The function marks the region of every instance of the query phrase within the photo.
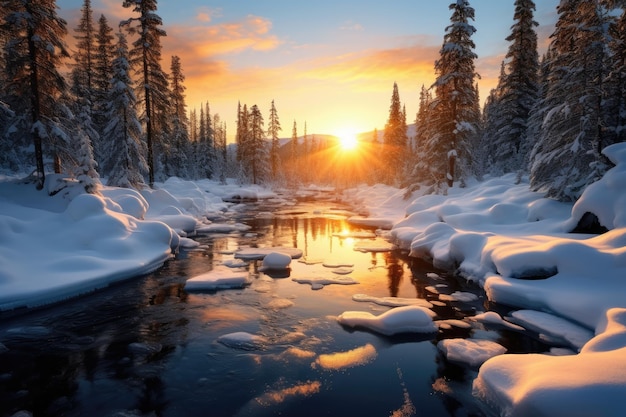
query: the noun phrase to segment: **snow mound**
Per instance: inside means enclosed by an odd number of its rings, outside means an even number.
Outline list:
[[[250,351],[253,350],[262,350],[267,344],[267,339],[263,337],[246,332],[234,332],[218,337],[217,342],[231,348]]]
[[[494,407],[500,415],[514,417],[533,415],[558,416],[623,416],[624,388],[626,384],[626,309],[612,309],[607,312],[604,325],[597,330],[598,335],[586,344],[578,355],[558,356],[535,354],[503,355],[490,359],[483,364],[473,384],[474,395]]]
[[[355,311],[348,311],[343,313],[337,317],[337,321],[342,325],[354,328],[365,328],[388,336],[401,333],[432,333],[438,331],[432,319],[434,314],[431,310],[418,306],[404,306],[392,309],[378,316],[375,316],[369,312]]]
[[[141,221],[134,217],[108,208],[113,207],[120,211],[120,206],[101,195],[77,194],[61,212],[47,211],[50,196],[20,187],[18,198],[28,198],[39,202],[34,204],[42,209],[29,208],[6,200],[0,206],[0,241],[4,243],[0,247],[0,287],[0,310],[41,306],[80,296],[108,286],[115,282],[151,272],[161,266],[178,246],[178,236],[167,226],[161,222]],[[46,254],[38,257],[33,263],[33,254]]]
[[[214,290],[223,289],[242,288],[249,284],[248,277],[248,272],[236,272],[226,267],[218,267],[206,273],[195,276],[187,280],[184,287],[188,291]]]
[[[570,230],[574,228],[586,212],[596,215],[600,224],[608,229],[621,228],[626,227],[626,194],[624,190],[626,186],[626,144],[622,143],[618,143],[607,147],[603,149],[602,153],[608,157],[616,166],[605,173],[602,179],[590,185],[585,189],[583,194],[575,204],[572,210],[571,220],[566,224]]]
[[[288,268],[290,264],[292,259],[290,255],[280,252],[269,252],[263,259],[262,266],[262,270],[280,270]]]

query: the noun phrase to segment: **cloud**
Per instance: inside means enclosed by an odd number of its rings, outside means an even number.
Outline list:
[[[323,57],[308,65],[312,68],[303,72],[302,78],[332,81],[343,84],[360,84],[360,88],[366,90],[377,89],[382,86],[387,90],[393,82],[409,82],[419,85],[426,83],[433,78],[434,61],[439,57],[439,47],[418,43],[410,46],[389,49],[367,50],[362,52],[343,55],[336,57]]]
[[[205,25],[201,24],[189,25],[174,24],[167,27],[168,36],[163,39],[163,45],[167,50],[179,55],[192,54],[199,59],[218,55],[235,54],[246,50],[265,51],[276,49],[282,42],[279,38],[271,33],[272,22],[260,16],[248,15],[242,21],[229,22],[213,25]]]
[[[201,7],[197,9],[196,20],[202,23],[210,23],[214,17],[222,17],[222,9],[220,8]]]
[[[340,30],[344,31],[355,32],[359,32],[364,30],[364,27],[360,24],[350,20],[345,22],[340,26]]]

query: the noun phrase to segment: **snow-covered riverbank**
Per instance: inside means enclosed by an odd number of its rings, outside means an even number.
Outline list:
[[[484,363],[474,384],[475,395],[493,405],[503,415],[524,415],[531,409],[546,415],[570,415],[591,410],[593,415],[617,415],[622,413],[621,394],[626,386],[626,227],[626,146],[619,144],[605,150],[617,166],[589,188],[575,205],[558,203],[529,191],[527,183],[516,184],[514,175],[472,183],[465,189],[452,188],[447,196],[419,195],[419,191],[406,200],[403,191],[380,185],[359,187],[343,192],[343,199],[370,214],[351,218],[352,222],[390,228],[388,237],[417,256],[432,260],[437,266],[456,269],[463,277],[481,283],[491,300],[524,310],[517,317],[497,318],[514,322],[550,337],[566,337],[572,326],[582,330],[575,335],[588,334],[569,356],[527,355],[501,355]],[[53,196],[10,178],[0,178],[0,310],[38,306],[77,296],[158,268],[180,246],[193,246],[195,242],[185,237],[197,229],[209,227],[237,227],[227,220],[238,204],[224,202],[222,198],[279,198],[271,191],[257,187],[219,184],[211,181],[188,182],[173,178],[151,190],[139,191],[105,187],[100,195],[73,195],[71,186]],[[587,212],[593,213],[609,231],[601,235],[569,234]]]

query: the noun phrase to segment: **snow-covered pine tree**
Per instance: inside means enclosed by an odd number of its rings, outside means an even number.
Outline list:
[[[384,181],[388,184],[397,184],[403,174],[402,169],[406,155],[406,150],[408,141],[406,125],[406,115],[402,110],[397,83],[394,82],[388,119],[383,134],[384,153],[383,157],[385,166],[384,171],[385,176]]]
[[[236,159],[237,163],[240,163],[242,156],[241,158],[242,143],[243,139],[242,137],[245,132],[245,129],[242,125],[242,119],[241,121],[242,113],[242,109],[241,104],[242,103],[238,102],[237,112],[236,133],[235,141],[236,145]]]
[[[489,158],[492,173],[497,175],[507,172],[514,172],[524,168],[525,154],[528,150],[527,141],[527,128],[530,112],[535,104],[538,97],[538,78],[539,62],[537,48],[537,35],[534,28],[539,24],[534,20],[535,3],[531,0],[515,0],[514,23],[511,27],[511,33],[506,39],[510,44],[505,59],[505,71],[501,72],[498,89],[498,99],[490,104],[497,105],[498,109],[492,109],[491,116],[487,123],[492,130],[492,134],[488,141],[490,152]]]
[[[281,127],[277,110],[275,106],[274,100],[272,100],[271,105],[269,118],[267,135],[271,139],[270,162],[271,179],[275,181],[278,177],[280,165],[280,159],[279,150],[280,146],[279,141],[279,134],[282,129]]]
[[[290,175],[291,180],[294,187],[299,177],[299,162],[298,141],[297,124],[295,119],[293,125],[289,151],[290,151],[289,155]]]
[[[189,171],[189,163],[188,156],[190,156],[190,142],[188,134],[188,128],[189,122],[187,116],[187,109],[185,101],[185,88],[184,83],[185,77],[183,73],[180,58],[176,55],[171,57],[171,66],[170,70],[171,80],[171,91],[170,96],[172,136],[170,141],[172,145],[168,162],[171,168],[170,174],[176,176],[183,178],[190,178]]]
[[[95,45],[92,82],[93,82],[94,98],[92,118],[95,128],[101,138],[99,142],[94,144],[94,156],[100,166],[106,157],[102,153],[102,140],[104,129],[108,122],[105,116],[109,95],[110,81],[112,77],[112,62],[115,56],[115,50],[113,30],[109,25],[106,17],[102,14],[98,21],[98,27],[95,36]]]
[[[1,101],[0,102],[0,171],[6,168],[11,172],[15,172],[19,170],[21,165],[19,154],[9,139],[8,131],[10,127],[15,119],[15,113],[11,111],[8,105]],[[0,83],[0,87],[1,89],[5,83]]]
[[[74,30],[76,34],[73,36],[76,40],[75,51],[73,54],[74,63],[71,70],[72,91],[75,96],[81,100],[80,106],[87,106],[86,112],[89,117],[92,118],[95,101],[95,84],[93,78],[95,70],[96,34],[93,19],[93,10],[91,4],[91,0],[83,0],[83,5],[81,9],[81,16],[79,20],[78,25]]]
[[[562,0],[557,9],[559,16],[551,45],[554,51],[554,57],[551,63],[544,109],[545,114],[540,135],[531,154],[531,189],[545,191],[549,197],[572,202],[578,198],[586,186],[600,178],[608,167],[601,154],[603,143],[603,133],[601,128],[603,84],[607,72],[603,65],[606,61],[607,30],[610,17],[596,0]]]
[[[201,103],[200,110],[199,121],[198,140],[195,144],[195,160],[197,175],[200,178],[211,178],[214,173],[214,130],[212,126],[212,123],[209,105],[207,101],[206,105]]]
[[[240,112],[237,135],[239,142],[237,148],[237,152],[239,168],[238,177],[239,181],[243,183],[251,181],[249,162],[253,151],[250,147],[251,138],[250,129],[251,126],[250,121],[250,114],[248,110],[247,104],[244,104]]]
[[[478,76],[475,70],[474,61],[477,57],[474,51],[475,45],[471,38],[476,29],[470,24],[470,20],[474,20],[474,10],[467,0],[458,0],[448,6],[452,11],[451,24],[447,27],[439,58],[435,63],[436,80],[433,86],[436,94],[432,106],[432,129],[425,145],[424,164],[427,171],[424,176],[429,184],[434,186],[436,192],[446,192],[447,187],[452,186],[454,180],[459,179],[462,187],[467,177],[471,174],[472,154],[471,146],[478,131],[480,120],[478,97],[474,82]]]
[[[59,150],[69,144],[60,142],[62,127],[57,124],[61,104],[59,100],[67,91],[67,85],[59,70],[63,60],[70,56],[63,38],[67,35],[66,22],[57,15],[55,0],[35,0],[26,2],[19,0],[4,0],[2,4],[4,19],[1,29],[6,41],[4,50],[6,61],[6,102],[16,114],[24,115],[12,125],[13,134],[19,138],[25,138],[30,134],[34,148],[34,159],[37,188],[42,189],[45,179],[44,152],[53,158],[55,170],[60,170]],[[24,144],[18,139],[14,145]]]
[[[66,118],[66,128],[69,128],[72,145],[72,153],[75,159],[73,171],[79,182],[84,183],[87,191],[91,192],[96,190],[99,184],[98,176],[96,169],[95,153],[101,154],[101,148],[100,134],[93,120],[95,112],[96,91],[94,77],[96,64],[95,60],[96,50],[96,34],[93,22],[93,12],[90,0],[84,0],[78,25],[75,29],[76,50],[73,56],[74,62],[70,75],[71,79],[71,91],[73,96],[67,103],[74,115]]]
[[[74,161],[72,172],[73,177],[83,186],[88,193],[93,193],[97,192],[101,185],[99,175],[96,169],[97,165],[94,157],[92,141],[95,138],[99,139],[99,135],[95,130],[93,125],[91,116],[88,112],[88,106],[75,109],[76,115],[64,123],[70,137],[72,157]]]
[[[605,143],[608,144],[626,141],[626,0],[605,0],[605,3],[611,10],[621,8],[621,13],[615,24],[610,27],[610,38],[609,45],[611,53],[607,57],[607,67],[611,68],[605,80],[605,91],[607,92],[604,98],[604,104],[603,108],[604,118],[603,126],[605,127],[604,134]]]
[[[253,184],[261,184],[268,178],[269,172],[268,161],[269,163],[269,150],[265,138],[263,117],[260,110],[257,105],[253,105],[250,109],[248,121],[249,125],[249,132],[244,154],[244,162],[243,166],[247,173]]]
[[[136,35],[137,39],[132,43],[133,47],[130,51],[130,61],[132,66],[137,69],[137,73],[141,80],[137,89],[138,96],[143,102],[143,115],[142,119],[145,126],[149,187],[153,186],[155,178],[155,163],[154,154],[155,142],[161,134],[159,127],[163,127],[165,122],[162,118],[167,116],[162,112],[167,108],[168,88],[167,76],[161,68],[161,37],[166,36],[165,30],[161,29],[163,22],[157,12],[157,0],[123,0],[123,7],[131,9],[140,16],[122,21],[121,26],[126,27],[130,35]]]
[[[112,63],[113,75],[110,81],[109,99],[106,111],[106,117],[109,122],[105,128],[103,135],[103,142],[106,146],[105,154],[108,158],[105,163],[105,169],[109,176],[108,185],[121,187],[141,189],[145,184],[143,174],[149,172],[145,156],[145,146],[141,139],[142,129],[136,110],[137,101],[131,76],[128,47],[125,35],[119,31],[116,55]]]
[[[213,115],[214,137],[215,157],[216,155],[215,168],[219,174],[219,178],[221,183],[225,184],[227,171],[227,137],[226,124],[221,122],[221,117],[217,113]]]

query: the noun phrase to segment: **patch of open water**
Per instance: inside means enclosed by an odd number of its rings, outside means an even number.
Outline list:
[[[386,337],[368,331],[344,328],[336,322],[336,316],[347,310],[369,311],[377,315],[389,309],[372,303],[352,301],[354,293],[380,297],[422,298],[435,303],[436,319],[462,319],[486,308],[484,292],[398,250],[386,251],[384,239],[371,237],[372,230],[352,226],[346,222],[347,209],[330,202],[302,202],[273,216],[265,215],[273,209],[264,204],[243,206],[235,220],[252,226],[248,232],[196,236],[202,247],[181,253],[155,273],[124,282],[97,293],[40,310],[0,318],[0,390],[0,417],[9,416],[20,410],[28,410],[36,416],[339,416],[484,415],[488,412],[471,397],[471,384],[477,370],[449,363],[435,345],[443,338],[466,337],[477,331],[500,342],[511,351],[542,351],[545,347],[529,337],[506,330],[474,330],[453,325],[441,327],[437,334]],[[259,271],[260,262],[251,262],[247,267],[253,282],[243,289],[188,293],[184,289],[185,280],[230,260],[237,248],[279,246],[300,248],[305,256],[292,262],[288,277],[273,277]],[[318,291],[291,279],[338,276],[325,264],[350,264],[351,276],[359,285],[328,285]],[[235,346],[218,342],[219,337],[238,331],[260,336],[259,344]],[[477,299],[464,302],[440,300],[455,290],[475,294]]]

